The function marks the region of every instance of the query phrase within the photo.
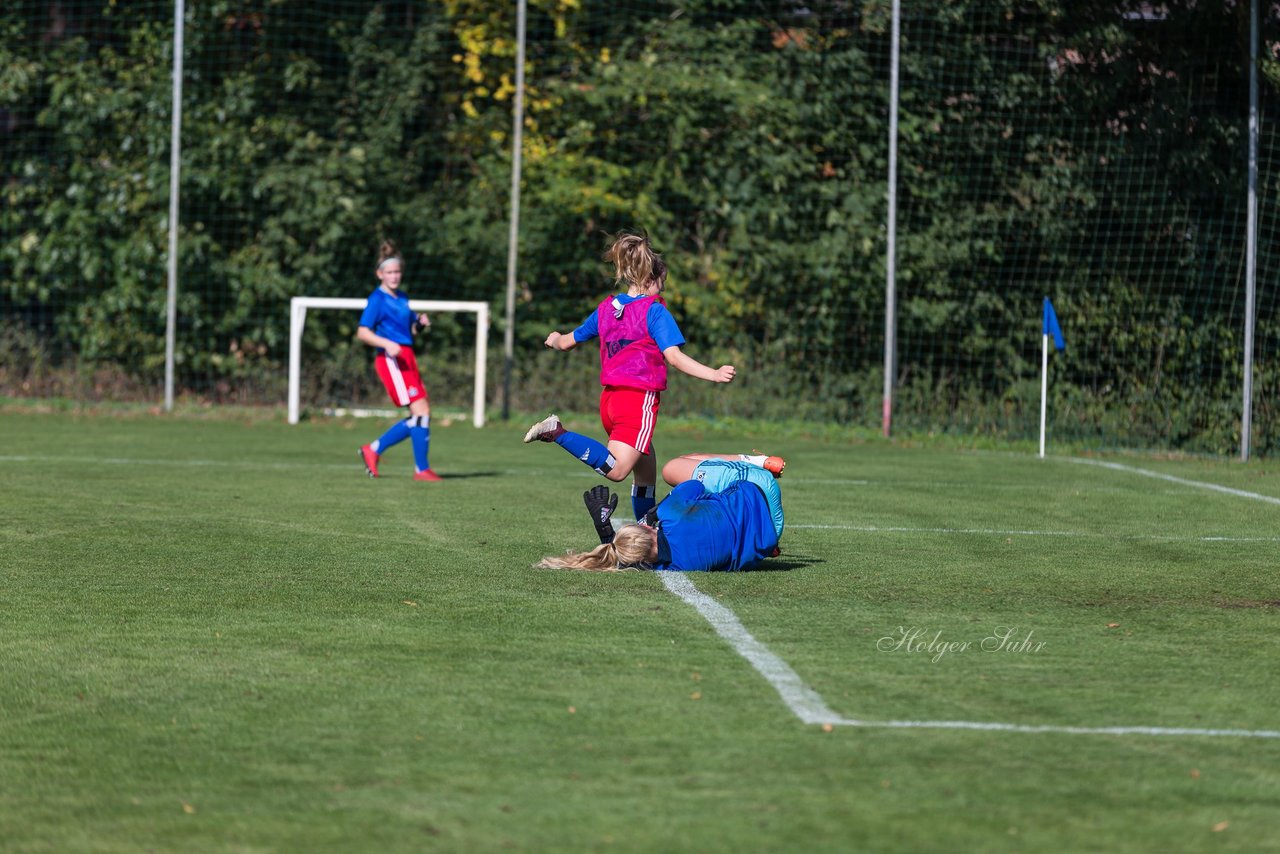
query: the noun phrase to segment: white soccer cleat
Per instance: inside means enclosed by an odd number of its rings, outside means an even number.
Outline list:
[[[523,439],[524,443],[530,443],[536,440],[548,442],[554,441],[556,437],[565,431],[556,414],[552,414],[530,427]]]

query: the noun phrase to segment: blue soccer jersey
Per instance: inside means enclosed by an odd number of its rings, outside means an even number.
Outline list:
[[[377,335],[402,345],[413,345],[412,328],[417,316],[409,307],[409,298],[403,294],[392,295],[380,287],[369,296],[366,307],[361,316],[359,325],[368,328]]]
[[[649,308],[646,317],[647,330],[661,352],[672,346],[683,346],[686,342],[674,317],[664,304],[654,301]],[[573,333],[574,340],[580,344],[599,336],[598,314],[594,310]],[[620,294],[615,298],[624,306],[644,297]]]
[[[654,568],[660,570],[695,571],[730,571],[750,569],[772,554],[779,540],[767,498],[758,486],[748,481],[734,482],[720,492],[708,492],[700,481],[690,480],[677,485],[657,507],[658,553]]]

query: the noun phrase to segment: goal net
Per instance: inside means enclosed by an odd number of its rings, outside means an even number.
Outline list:
[[[313,310],[363,311],[368,300],[362,298],[293,297],[290,303],[289,362],[288,383],[288,423],[295,424],[299,421],[301,409],[303,339],[308,313]],[[480,301],[411,300],[409,304],[413,312],[442,313],[473,313],[475,318],[474,375],[472,413],[472,422],[477,427],[483,426],[485,418],[485,405],[487,345],[490,320],[488,303]]]

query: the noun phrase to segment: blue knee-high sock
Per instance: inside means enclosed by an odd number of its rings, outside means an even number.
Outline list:
[[[555,442],[571,454],[601,475],[607,476],[615,464],[616,460],[605,445],[589,437],[577,433],[566,431],[556,438]]]
[[[635,519],[640,520],[656,505],[656,485],[642,486],[633,484],[631,499]]]
[[[409,419],[412,423],[409,429],[415,458],[416,471],[423,471],[429,468],[428,454],[430,434],[429,425],[429,416],[421,416]]]
[[[370,445],[376,453],[381,454],[391,447],[409,437],[411,433],[409,423],[412,419],[405,419],[396,422],[378,439]]]

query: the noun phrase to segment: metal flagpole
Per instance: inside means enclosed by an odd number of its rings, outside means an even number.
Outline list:
[[[899,80],[900,0],[892,0],[891,67],[888,168],[885,333],[883,409],[882,416],[882,430],[885,437],[890,437],[894,381],[896,366],[896,263],[896,218],[897,200],[896,189]]]
[[[174,19],[172,82],[171,152],[168,233],[168,257],[165,350],[164,411],[172,411],[174,403],[174,380],[178,242],[182,99],[184,15],[184,0],[175,0]]]
[[[508,261],[507,272],[504,340],[504,363],[502,405],[502,419],[507,420],[510,414],[510,388],[513,365],[515,297],[518,248],[522,154],[526,20],[526,0],[519,0],[517,10],[517,50],[515,76],[515,95],[513,101],[513,139]]]
[[[1047,332],[1042,337],[1042,376],[1041,387],[1040,420],[1039,457],[1043,459],[1045,455],[1047,408],[1047,372],[1049,349],[1049,336]]]
[[[1252,368],[1255,329],[1257,198],[1258,101],[1257,67],[1258,63],[1258,19],[1257,0],[1250,0],[1250,58],[1249,87],[1250,97],[1248,131],[1249,135],[1246,255],[1243,378],[1240,456],[1242,461],[1249,461],[1251,440]]]

